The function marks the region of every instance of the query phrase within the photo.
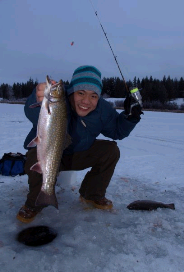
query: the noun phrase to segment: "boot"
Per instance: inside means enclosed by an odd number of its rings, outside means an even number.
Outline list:
[[[34,220],[35,216],[44,208],[30,208],[24,205],[25,206],[22,206],[18,213],[16,218],[20,221],[24,223],[29,223]]]
[[[84,196],[80,195],[80,200],[83,202],[92,204],[95,208],[107,210],[110,209],[112,209],[113,205],[112,201],[107,199],[108,198],[103,197],[99,198],[89,199],[84,198]]]

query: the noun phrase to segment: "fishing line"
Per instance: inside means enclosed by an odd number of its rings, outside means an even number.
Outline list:
[[[105,36],[107,41],[112,53],[118,68],[124,82],[127,92],[129,93],[129,90],[124,77],[120,68],[119,64],[117,60],[117,57],[115,55],[111,45],[107,36],[107,33],[106,33],[100,20],[96,10],[95,9],[93,4],[91,0],[89,0],[96,16],[98,21],[99,21],[99,23],[103,32]]]

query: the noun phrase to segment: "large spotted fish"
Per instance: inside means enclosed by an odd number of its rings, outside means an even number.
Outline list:
[[[52,85],[51,81],[47,75],[46,80],[46,87],[44,93],[44,98],[42,102],[39,117],[37,129],[37,136],[29,143],[28,147],[32,147],[37,145],[37,158],[38,162],[31,167],[30,169],[42,174],[43,178],[41,190],[38,196],[35,204],[38,206],[45,206],[52,205],[58,209],[58,204],[57,199],[55,193],[55,185],[63,152],[64,149],[70,144],[70,140],[67,131],[67,110],[65,98],[65,93],[63,83],[61,80],[56,84]]]

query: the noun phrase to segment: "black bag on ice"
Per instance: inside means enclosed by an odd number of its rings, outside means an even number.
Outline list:
[[[11,153],[4,153],[3,157],[0,160],[0,174],[4,175],[5,176],[10,176],[23,175],[25,174],[24,169],[24,165],[26,160],[26,156],[20,153],[13,153],[9,152]]]

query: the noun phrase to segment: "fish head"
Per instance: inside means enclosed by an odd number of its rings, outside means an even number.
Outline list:
[[[127,208],[131,210],[134,209],[134,205],[128,205]]]
[[[62,80],[61,80],[58,82],[54,84],[52,84],[52,80],[48,77],[50,76],[46,76],[46,86],[44,96],[45,94],[45,96],[50,102],[60,100],[63,96],[64,98],[64,85]]]
[[[139,203],[133,202],[131,203],[126,207],[130,210],[135,210],[139,209]]]

